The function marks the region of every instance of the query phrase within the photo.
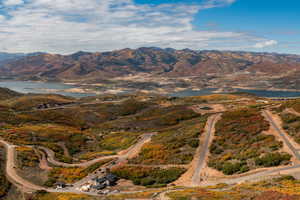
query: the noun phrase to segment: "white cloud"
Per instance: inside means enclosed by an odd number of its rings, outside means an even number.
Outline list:
[[[204,2],[203,7],[206,8],[211,8],[225,6],[233,4],[233,3],[237,1],[235,0],[208,0]]]
[[[4,15],[0,15],[0,23],[4,21],[6,18]]]
[[[8,17],[0,21],[0,51],[4,50],[12,52],[25,52],[44,51],[56,53],[70,53],[81,50],[90,51],[102,51],[125,48],[135,48],[143,46],[150,46],[197,49],[218,47],[220,50],[230,44],[230,49],[235,50],[239,50],[241,46],[246,46],[251,47],[257,42],[257,38],[246,35],[248,34],[238,32],[198,31],[194,30],[192,23],[194,16],[199,10],[214,7],[229,5],[235,0],[208,0],[204,3],[198,5],[192,4],[174,4],[152,5],[148,4],[140,5],[136,4],[131,0],[27,0],[24,4],[14,9],[4,4]]]
[[[4,0],[4,3],[2,3],[6,6],[14,6],[23,4],[25,2],[22,0]]]
[[[269,40],[267,41],[259,42],[254,45],[254,48],[263,48],[276,45],[278,44],[278,42],[274,40]]]

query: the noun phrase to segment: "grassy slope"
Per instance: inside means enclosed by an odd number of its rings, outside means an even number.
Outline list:
[[[300,191],[299,193],[300,182],[295,180],[291,177],[283,177],[281,178],[250,184],[244,184],[238,185],[230,189],[226,189],[215,187],[218,188],[214,190],[202,189],[188,189],[181,191],[169,193],[168,196],[173,200],[190,200],[194,199],[217,200],[223,200],[227,199],[234,200],[290,200],[296,200],[300,199]]]
[[[19,93],[6,88],[0,88],[0,100],[5,100],[16,97],[22,96],[23,95]]]
[[[131,162],[137,164],[172,164],[186,164],[190,163],[193,158],[195,151],[199,144],[199,136],[203,131],[208,116],[199,116],[189,120],[185,120],[171,127],[161,130],[157,135],[153,137],[152,141],[144,146],[138,157],[133,159]]]
[[[11,186],[11,185],[8,181],[5,176],[4,165],[5,165],[4,160],[5,155],[4,150],[4,149],[1,145],[0,148],[0,199],[5,196],[8,192]]]

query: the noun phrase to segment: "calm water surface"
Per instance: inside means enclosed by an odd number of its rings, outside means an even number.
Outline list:
[[[59,94],[67,96],[78,97],[95,96],[95,93],[78,93],[68,92],[62,91],[68,89],[76,88],[76,86],[69,85],[62,83],[54,82],[48,83],[50,82],[41,82],[19,81],[0,81],[0,87],[5,87],[18,92],[25,93],[52,93]],[[238,89],[238,92],[245,92],[253,94],[262,97],[300,97],[300,92],[277,91],[256,90],[252,90]],[[170,96],[182,97],[191,96],[197,96],[213,94],[217,89],[209,88],[210,89],[194,90],[187,90],[170,94]],[[48,90],[57,90],[51,92]]]
[[[0,83],[0,87],[3,87],[8,88],[15,91],[23,93],[52,93],[59,94],[67,96],[78,97],[93,96],[96,94],[90,93],[86,94],[80,93],[64,92],[63,90],[75,88],[75,86],[59,83],[40,82],[20,81],[1,81]],[[46,90],[58,90],[52,92]]]

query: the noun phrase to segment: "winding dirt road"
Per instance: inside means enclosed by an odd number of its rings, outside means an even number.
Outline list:
[[[15,183],[17,187],[19,187],[22,191],[31,192],[39,190],[44,190],[50,192],[57,192],[57,190],[36,185],[26,180],[17,174],[15,162],[16,159],[15,154],[15,145],[12,145],[5,141],[0,139],[0,143],[5,147],[7,156],[6,161],[6,173],[9,179]],[[124,162],[124,161],[137,155],[140,151],[143,145],[151,140],[151,137],[156,133],[151,133],[149,134],[144,134],[139,142],[128,149],[125,154],[121,155],[109,156],[98,158],[84,163],[76,164],[69,164],[55,161],[54,156],[54,152],[46,148],[40,147],[42,149],[47,153],[48,157],[48,161],[53,164],[57,164],[58,166],[67,167],[87,167],[97,162],[111,158],[118,158],[118,163]],[[78,193],[78,190],[70,189],[59,191],[62,192],[71,192]]]
[[[55,153],[51,150],[45,147],[40,146],[38,148],[46,153],[47,157],[47,161],[52,164],[56,166],[65,167],[87,167],[101,161],[109,159],[118,158],[118,155],[108,156],[97,158],[93,160],[81,163],[71,164],[62,162],[55,160]]]
[[[47,148],[39,146],[38,148],[44,151],[47,155],[47,161],[52,164],[56,166],[67,167],[81,167],[85,168],[90,166],[98,162],[110,159],[117,159],[117,157],[120,162],[134,157],[139,153],[143,145],[149,142],[155,133],[149,133],[141,136],[141,139],[135,144],[128,149],[123,152],[127,152],[126,153],[119,155],[106,156],[98,158],[85,162],[73,164],[66,163],[58,161],[55,158],[55,153],[51,150]]]
[[[40,186],[38,186],[24,179],[18,175],[16,171],[15,158],[15,146],[8,143],[6,141],[0,140],[0,144],[1,142],[4,146],[7,152],[6,161],[6,173],[9,179],[13,181],[16,185],[24,191],[30,192],[38,190],[44,190],[51,191],[53,190],[49,190]]]

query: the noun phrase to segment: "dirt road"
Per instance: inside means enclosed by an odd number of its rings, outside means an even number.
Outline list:
[[[15,146],[8,143],[2,140],[0,140],[0,144],[1,142],[5,147],[7,152],[6,161],[6,173],[9,179],[11,180],[23,191],[31,192],[37,190],[45,190],[50,191],[40,186],[34,184],[24,179],[18,175],[16,171],[15,159]]]
[[[290,150],[294,155],[297,160],[300,161],[300,155],[299,153],[293,144],[294,142],[288,135],[285,131],[283,131],[281,127],[274,119],[271,112],[267,110],[266,110],[262,112],[266,118],[278,133],[281,137],[286,145],[287,145]]]
[[[10,144],[4,140],[0,140],[0,144],[1,142],[5,147],[7,152],[6,167],[6,173],[10,180],[18,186],[22,191],[27,192],[31,192],[39,190],[44,190],[50,192],[59,192],[54,189],[49,188],[45,188],[41,186],[36,185],[24,179],[18,175],[16,171],[15,160],[16,160],[15,155],[15,146]],[[54,152],[46,148],[40,147],[48,154],[48,160],[53,164],[57,164],[64,167],[74,167],[72,166],[81,167],[86,167],[103,160],[111,158],[118,158],[117,162],[113,164],[108,165],[114,165],[126,161],[126,160],[135,156],[139,153],[143,145],[151,140],[151,137],[156,133],[151,133],[149,134],[144,134],[141,138],[138,143],[134,145],[127,150],[122,155],[108,156],[83,163],[77,164],[69,164],[55,161],[54,156]],[[60,192],[75,193],[82,193],[74,188],[69,188],[58,191]],[[79,182],[76,185],[83,182],[91,180],[94,176],[90,175]]]
[[[98,162],[103,161],[109,159],[117,159],[120,161],[118,162],[124,161],[129,158],[132,158],[136,156],[140,151],[143,145],[151,140],[151,137],[156,133],[149,133],[141,136],[141,138],[136,144],[132,146],[128,149],[124,151],[125,153],[121,155],[104,156],[104,157],[97,158],[93,160],[81,163],[71,164],[62,162],[55,160],[55,153],[51,150],[47,148],[43,147],[39,147],[39,149],[43,150],[47,155],[47,158],[48,162],[56,166],[67,167],[84,167],[82,168],[88,167]]]
[[[155,133],[147,133],[149,134],[144,134],[137,144],[134,145],[128,149],[123,152],[126,152],[122,154],[118,156],[117,155],[117,160],[115,160],[104,165],[96,172],[92,174],[90,174],[86,177],[80,180],[73,184],[73,187],[68,189],[69,192],[78,192],[80,187],[91,181],[95,178],[101,176],[101,171],[106,171],[106,170],[123,163],[127,162],[127,160],[134,157],[138,155],[142,148],[144,144],[150,142],[153,135],[157,134]],[[89,194],[96,195],[98,194],[89,193]]]
[[[220,119],[221,114],[214,114],[208,118],[204,131],[205,132],[200,135],[199,141],[199,145],[196,151],[193,159],[189,166],[188,170],[176,181],[174,183],[175,185],[182,186],[196,186],[200,184],[201,180],[201,174],[202,170],[205,166],[208,155],[210,143],[212,142],[214,130],[215,123]]]
[[[192,186],[196,186],[200,185],[201,179],[201,171],[205,164],[206,164],[205,160],[206,161],[209,150],[210,143],[212,142],[212,133],[214,129],[215,125],[221,114],[217,114],[210,117],[209,118],[206,125],[204,139],[205,137],[203,145],[199,145],[199,147],[197,150],[195,157],[195,169],[191,180],[191,184]]]

